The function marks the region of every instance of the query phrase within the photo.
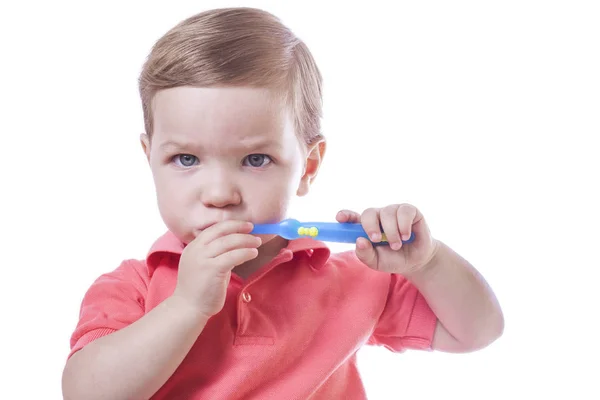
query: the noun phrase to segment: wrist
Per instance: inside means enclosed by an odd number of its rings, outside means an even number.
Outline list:
[[[433,243],[432,250],[429,256],[425,260],[424,262],[409,271],[403,275],[409,280],[414,282],[423,281],[431,278],[432,275],[435,274],[441,264],[440,261],[443,257],[441,254],[443,251],[443,245],[439,240],[432,239]]]
[[[172,310],[172,311],[181,315],[186,318],[192,319],[200,324],[206,324],[211,316],[204,312],[201,307],[191,302],[184,297],[175,292],[168,298],[165,301]]]

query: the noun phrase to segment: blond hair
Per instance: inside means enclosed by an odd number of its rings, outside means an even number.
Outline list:
[[[275,89],[291,112],[297,135],[309,145],[321,139],[320,124],[322,113],[322,78],[315,61],[307,46],[275,16],[263,10],[244,7],[217,9],[200,13],[181,22],[159,39],[153,47],[143,67],[139,80],[139,88],[142,104],[146,133],[151,137],[153,130],[152,101],[156,93],[163,89],[183,86],[206,87],[231,86],[249,86]]]

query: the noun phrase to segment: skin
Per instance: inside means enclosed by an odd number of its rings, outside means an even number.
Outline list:
[[[151,138],[144,133],[140,139],[154,179],[159,210],[167,227],[186,244],[179,263],[178,282],[173,295],[140,319],[123,329],[93,341],[70,358],[63,373],[63,394],[65,399],[143,399],[151,397],[167,380],[183,360],[210,317],[222,309],[232,272],[246,279],[277,254],[288,243],[277,236],[256,236],[249,234],[254,223],[274,222],[285,218],[291,197],[306,195],[317,174],[325,152],[324,140],[307,147],[296,135],[289,113],[269,90],[254,88],[198,88],[180,87],[157,92],[153,105],[155,130]],[[366,266],[383,272],[403,274],[420,289],[438,318],[433,344],[433,349],[456,352],[472,351],[484,347],[501,335],[503,327],[502,312],[493,294],[483,279],[469,263],[438,240],[433,239],[421,213],[413,205],[392,205],[379,209],[369,209],[361,214],[344,209],[336,216],[339,222],[361,222],[374,241],[381,240],[380,224],[392,245],[374,248],[368,240],[357,240],[356,254]],[[399,238],[413,232],[417,235],[414,243],[402,246]]]
[[[167,227],[185,243],[189,243],[206,228],[221,221],[236,220],[258,223],[276,222],[286,217],[288,206],[293,196],[307,195],[311,183],[316,176],[325,151],[325,142],[321,141],[308,148],[295,134],[290,113],[268,89],[236,88],[198,88],[180,87],[159,92],[154,98],[154,116],[155,130],[151,140],[146,134],[141,137],[142,147],[148,159],[154,180],[160,213]],[[243,277],[247,277],[276,254],[286,245],[286,241],[274,236],[261,236],[262,242],[256,258],[235,267],[234,272]]]
[[[493,292],[481,274],[467,261],[442,242],[433,238],[424,217],[417,208],[409,204],[395,204],[382,208],[369,208],[361,214],[348,210],[341,210],[336,217],[339,222],[360,222],[373,242],[380,242],[384,231],[390,246],[375,246],[369,241],[363,238],[357,239],[356,250],[357,257],[367,266],[379,271],[403,275],[421,292],[438,318],[433,338],[432,349],[441,351],[458,353],[475,351],[486,347],[502,335],[504,327],[504,320],[501,308]],[[401,241],[409,239],[413,231],[416,239],[410,245],[404,245]]]

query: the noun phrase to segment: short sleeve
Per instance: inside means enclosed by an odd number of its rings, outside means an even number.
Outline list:
[[[437,318],[422,295],[412,283],[402,276],[397,274],[392,274],[388,294],[387,302],[373,333],[369,339],[367,344],[383,346],[394,352],[401,352],[408,349],[425,350],[430,350],[437,321]]]
[[[68,358],[94,340],[114,332],[131,324],[143,316],[145,312],[145,298],[148,280],[145,266],[141,261],[129,260],[123,262],[117,269],[96,279],[85,294],[81,304],[79,320],[70,340],[70,351]]]

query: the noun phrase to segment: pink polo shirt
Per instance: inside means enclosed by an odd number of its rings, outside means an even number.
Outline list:
[[[422,296],[411,283],[401,276],[374,271],[361,263],[352,251],[334,254],[321,242],[310,239],[293,240],[274,259],[246,281],[233,274],[227,290],[226,302],[221,312],[211,318],[180,366],[152,399],[262,399],[366,399],[356,362],[356,353],[364,344],[379,345],[396,352],[412,349],[430,350],[437,319]],[[176,284],[178,260],[184,246],[169,232],[155,242],[145,260],[126,260],[115,271],[100,276],[87,291],[82,303],[79,322],[71,338],[71,355],[92,341],[133,323],[173,293]]]

